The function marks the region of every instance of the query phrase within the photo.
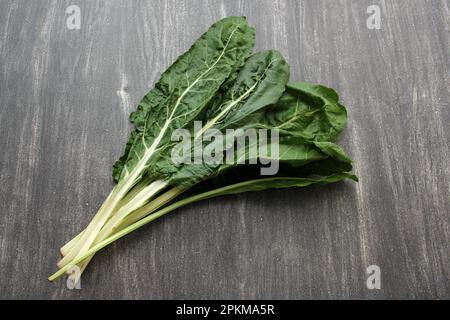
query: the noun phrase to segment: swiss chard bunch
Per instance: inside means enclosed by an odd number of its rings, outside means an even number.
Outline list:
[[[113,167],[113,175],[116,185],[88,226],[74,238],[61,248],[62,258],[58,264],[60,270],[48,279],[53,280],[65,274],[77,264],[82,273],[95,253],[114,241],[150,222],[178,208],[190,203],[223,195],[277,188],[301,187],[317,184],[331,183],[347,179],[358,180],[352,173],[352,161],[334,141],[346,125],[347,116],[345,107],[340,104],[337,94],[331,89],[318,85],[301,82],[289,82],[289,66],[281,54],[273,49],[252,54],[256,33],[243,17],[228,17],[217,22],[165,71],[155,86],[141,101],[130,117],[134,127],[123,154]],[[277,133],[273,137],[245,142],[244,130],[258,130]],[[195,161],[196,147],[212,150],[216,161]],[[277,171],[271,175],[260,175],[269,162],[277,163]],[[172,138],[181,132],[189,136],[188,143],[180,144]],[[174,161],[174,154],[182,153],[178,161]],[[81,273],[75,273],[72,280],[76,282]],[[223,138],[210,132],[225,133]],[[203,126],[197,128],[199,121]]]

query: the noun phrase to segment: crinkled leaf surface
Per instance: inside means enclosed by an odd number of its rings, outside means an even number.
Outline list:
[[[271,50],[254,54],[253,56],[248,59],[238,75],[234,84],[225,92],[215,98],[208,106],[203,119],[203,129],[208,128],[220,129],[223,131],[249,115],[263,108],[276,102],[285,90],[285,86],[289,78],[289,67],[282,55],[276,51]],[[171,153],[174,143],[167,145],[166,149],[160,153],[160,159],[149,168],[150,175],[179,180],[179,178],[171,176],[185,176],[183,172],[179,172],[184,165],[176,165],[172,162]],[[191,136],[195,137],[197,133],[190,127]],[[195,152],[192,150],[191,155]]]
[[[213,97],[231,73],[241,66],[251,53],[254,43],[254,29],[248,25],[245,17],[228,17],[214,24],[186,53],[179,57],[175,63],[164,72],[154,88],[140,102],[136,112],[132,113],[131,120],[137,128],[131,135],[124,154],[114,166],[113,175],[116,181],[127,175],[138,166],[137,171],[143,172],[153,157],[170,137],[172,131],[177,128],[182,128],[189,124],[197,116]]]
[[[346,108],[340,104],[337,94],[331,89],[318,85],[296,82],[287,85],[287,89],[276,103],[243,118],[240,123],[245,128],[259,128],[277,130],[279,134],[279,154],[275,156],[265,156],[264,158],[281,162],[284,166],[292,169],[288,174],[298,177],[304,177],[315,174],[324,176],[352,171],[352,164],[351,160],[340,147],[333,142],[346,125]],[[170,178],[170,183],[174,185],[181,185],[189,187],[206,179],[219,175],[244,162],[248,163],[255,155],[260,160],[258,150],[260,146],[255,142],[242,146],[246,149],[242,153],[237,152],[241,157],[236,159],[235,164],[191,164],[180,167]],[[266,148],[267,152],[271,150],[270,140]]]

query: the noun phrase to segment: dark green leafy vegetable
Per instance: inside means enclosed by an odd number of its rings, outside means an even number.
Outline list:
[[[254,43],[254,31],[243,17],[228,17],[216,23],[162,75],[155,87],[144,97],[131,117],[135,127],[131,134],[123,155],[114,165],[113,176],[117,184],[88,227],[61,249],[64,257],[58,265],[61,269],[49,279],[54,280],[76,265],[83,271],[95,253],[110,243],[157,218],[187,204],[214,197],[250,191],[307,186],[315,184],[331,183],[347,179],[358,180],[351,172],[352,160],[334,141],[346,126],[347,114],[336,92],[323,86],[301,82],[287,83],[289,78],[289,66],[279,52],[272,50],[251,54]],[[174,161],[173,156],[179,145],[172,139],[177,129],[183,129],[192,136],[181,162]],[[248,129],[266,130],[276,134],[263,142],[254,140],[247,144],[241,144],[241,133]],[[218,162],[196,161],[195,148],[199,145],[216,151]],[[275,163],[279,166],[275,175],[268,177],[260,176],[267,163]],[[225,139],[203,140],[203,134],[209,135],[208,129],[227,133]],[[231,148],[236,151],[231,162],[223,162]],[[195,121],[203,121],[203,128],[197,130]],[[262,146],[269,152],[260,154]]]
[[[58,265],[63,266],[75,257],[88,249],[92,244],[103,225],[108,220],[119,203],[126,195],[143,177],[146,170],[157,157],[158,153],[170,139],[171,133],[174,129],[182,128],[190,124],[215,95],[221,86],[235,69],[242,65],[251,53],[254,43],[254,29],[249,27],[244,17],[228,17],[216,23],[184,54],[163,74],[153,90],[148,93],[139,104],[138,109],[131,118],[136,127],[126,148],[127,154],[123,156],[114,169],[116,177],[120,177],[118,183],[100,209],[79,240],[71,249]],[[145,189],[146,197],[136,200],[134,204],[129,206],[129,210],[139,207],[149,198],[164,188],[164,183],[158,182],[150,183]]]
[[[252,113],[257,111],[266,106],[275,103],[282,94],[289,77],[289,67],[281,54],[275,51],[265,51],[256,54],[249,58],[239,72],[233,85],[219,95],[208,106],[205,114],[210,116],[206,120],[203,130],[214,127],[223,129]],[[194,174],[189,177],[185,176],[183,182],[179,180],[180,167],[175,166],[171,158],[171,151],[174,146],[172,141],[168,140],[163,143],[149,166],[145,170],[146,178],[138,183],[133,190],[137,190],[132,198],[123,203],[109,220],[104,222],[92,241],[97,242],[102,241],[116,230],[130,214],[141,207],[157,193],[166,187],[174,185],[174,181],[179,181],[179,188],[185,189],[206,178],[206,174],[209,169]],[[63,258],[63,263],[72,258]],[[187,126],[193,133],[193,126]],[[184,170],[181,174],[188,172]]]

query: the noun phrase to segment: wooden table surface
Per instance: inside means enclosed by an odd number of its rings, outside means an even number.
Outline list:
[[[197,298],[336,299],[355,298],[450,298],[450,130],[450,0],[292,1],[275,0],[207,1],[90,1],[84,0],[50,1],[0,0],[0,298],[43,298],[47,299],[90,298]],[[327,186],[255,193],[224,197],[188,206],[122,239],[97,255],[83,277],[80,290],[68,290],[64,280],[51,283],[47,281],[59,256],[58,248],[86,225],[113,185],[110,177],[111,165],[121,153],[130,129],[128,115],[165,69],[215,21],[227,15],[245,15],[257,29],[257,50],[274,48],[282,52],[291,65],[291,79],[320,83],[337,89],[349,111],[349,125],[339,141],[354,159],[359,183],[346,182]],[[366,285],[367,269],[372,264],[381,268],[381,290],[369,290]],[[68,29],[66,7],[78,4],[81,14],[80,30]],[[381,29],[369,29],[367,8],[374,4],[381,9]]]

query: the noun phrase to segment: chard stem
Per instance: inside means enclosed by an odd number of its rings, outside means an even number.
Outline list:
[[[63,267],[81,253],[87,250],[91,245],[100,230],[114,211],[115,208],[126,194],[134,185],[133,179],[125,179],[123,182],[118,184],[112,191],[100,208],[98,212],[91,221],[83,233],[80,238],[64,257],[58,262],[58,267]],[[133,177],[129,176],[127,177],[131,178]]]
[[[94,240],[94,245],[99,243],[116,232],[120,231],[138,221],[149,214],[157,210],[188,189],[178,187],[174,187],[161,195],[152,201],[138,209],[134,211],[122,221],[122,223],[118,226],[117,230],[111,231],[110,233],[100,232],[95,241]],[[75,273],[70,276],[73,283],[77,283],[81,275],[84,271],[94,255],[93,254],[78,265],[80,269],[78,273]]]
[[[62,247],[61,247],[60,251],[62,256],[66,256],[77,242],[79,241],[81,237],[84,232],[84,229],[83,231],[78,234],[78,235],[68,242]]]
[[[148,185],[151,182],[147,179],[143,179],[145,180],[140,181],[137,185],[133,187],[119,203],[116,207],[116,210],[120,208],[128,202]],[[85,229],[82,231],[76,236],[68,242],[60,249],[62,256],[64,256],[68,254],[68,253],[73,247],[80,239],[80,238],[85,231]],[[114,211],[111,215],[115,215]]]
[[[225,187],[206,192],[178,201],[151,214],[117,232],[111,236],[95,245],[68,263],[58,271],[48,278],[48,280],[53,281],[64,275],[66,273],[74,266],[82,262],[97,252],[118,239],[128,234],[150,222],[178,208],[194,202],[210,198],[219,195],[224,191],[230,188],[231,186]]]

